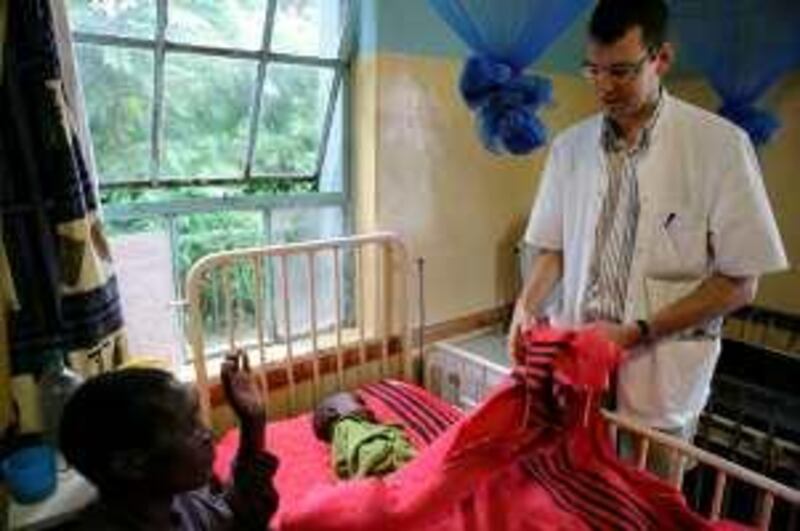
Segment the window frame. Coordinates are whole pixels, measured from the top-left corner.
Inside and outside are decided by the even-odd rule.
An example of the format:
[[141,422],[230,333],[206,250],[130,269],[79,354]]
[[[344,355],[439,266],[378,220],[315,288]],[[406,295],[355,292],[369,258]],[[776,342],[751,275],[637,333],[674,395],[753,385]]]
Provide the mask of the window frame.
[[[154,54],[150,133],[150,178],[104,182],[98,178],[98,189],[102,197],[104,192],[239,187],[293,188],[294,184],[307,191],[268,191],[245,194],[225,194],[220,197],[167,199],[155,201],[102,201],[103,220],[106,224],[145,218],[155,219],[165,227],[169,239],[174,300],[172,304],[173,326],[180,340],[177,352],[172,352],[172,365],[178,368],[190,362],[185,337],[185,283],[179,267],[177,218],[186,215],[236,211],[252,211],[262,215],[262,238],[265,246],[272,243],[273,211],[293,208],[340,207],[343,234],[352,233],[353,217],[351,202],[351,60],[354,52],[357,17],[357,0],[345,0],[339,46],[334,58],[276,52],[270,50],[278,0],[267,0],[261,48],[253,50],[192,44],[172,41],[167,38],[167,18],[168,0],[156,0],[156,33],[153,39],[94,32],[72,31],[74,43],[126,49],[151,50]],[[160,163],[163,144],[165,88],[164,81],[167,53],[180,53],[203,57],[218,57],[258,61],[256,80],[250,102],[248,132],[244,169],[238,177],[218,178],[183,177],[177,178],[160,178]],[[254,174],[252,168],[258,138],[264,88],[269,64],[321,67],[332,69],[333,73],[316,156],[316,167],[312,174]],[[341,188],[337,191],[319,191],[339,99],[341,103]],[[345,292],[346,304],[353,295]]]
[[[349,131],[346,108],[349,96],[350,64],[353,51],[356,14],[356,0],[345,0],[339,45],[334,58],[276,52],[271,50],[278,0],[265,0],[265,13],[261,49],[251,50],[241,48],[213,46],[177,42],[167,38],[167,20],[168,0],[156,0],[156,27],[153,39],[96,32],[72,31],[74,43],[126,49],[149,50],[153,52],[153,81],[151,105],[149,179],[133,179],[104,182],[100,178],[98,184],[100,191],[203,187],[201,186],[243,186],[264,183],[305,183],[318,190],[340,90],[343,96],[343,166],[343,188],[347,189],[348,174],[346,170],[349,148]],[[249,109],[248,133],[244,156],[244,167],[240,176],[223,178],[182,176],[178,178],[161,176],[161,157],[164,141],[165,66],[167,53],[257,61],[257,72]],[[253,164],[258,138],[264,88],[267,76],[267,69],[270,64],[316,67],[333,70],[315,161],[313,173],[269,173],[253,174]]]

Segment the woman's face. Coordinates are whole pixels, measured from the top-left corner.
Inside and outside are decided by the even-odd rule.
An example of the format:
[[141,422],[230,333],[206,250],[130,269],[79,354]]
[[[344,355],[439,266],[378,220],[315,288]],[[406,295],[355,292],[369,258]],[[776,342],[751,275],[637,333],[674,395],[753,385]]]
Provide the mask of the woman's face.
[[175,388],[161,422],[162,426],[156,437],[156,443],[149,460],[150,476],[159,478],[161,482],[156,488],[163,488],[173,493],[182,492],[197,489],[207,484],[210,480],[214,456],[214,446],[211,430],[200,421],[198,396],[194,389],[175,381]]

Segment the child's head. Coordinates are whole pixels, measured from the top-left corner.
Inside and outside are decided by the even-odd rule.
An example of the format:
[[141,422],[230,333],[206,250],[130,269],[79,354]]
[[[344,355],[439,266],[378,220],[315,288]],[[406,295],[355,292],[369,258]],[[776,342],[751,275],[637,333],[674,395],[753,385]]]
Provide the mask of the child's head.
[[174,379],[170,373],[157,369],[133,368],[100,375],[85,382],[74,394],[65,407],[60,430],[60,447],[68,462],[97,486],[101,493],[143,490],[153,495],[169,495],[201,487],[209,481],[213,456],[213,443],[210,432],[199,420],[197,395],[193,390]]
[[331,440],[333,433],[333,426],[340,418],[356,416],[370,421],[374,420],[373,414],[359,396],[353,393],[347,392],[341,392],[329,396],[322,400],[314,410],[313,421],[314,433],[318,439],[328,442]]

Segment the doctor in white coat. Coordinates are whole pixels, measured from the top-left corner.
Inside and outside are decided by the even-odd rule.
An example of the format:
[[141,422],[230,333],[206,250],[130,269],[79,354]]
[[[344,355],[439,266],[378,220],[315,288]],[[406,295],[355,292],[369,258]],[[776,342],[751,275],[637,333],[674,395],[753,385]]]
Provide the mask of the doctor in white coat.
[[[599,0],[592,15],[583,74],[593,86],[602,112],[566,129],[552,143],[524,239],[538,251],[513,315],[510,337],[513,342],[521,329],[548,311],[551,320],[561,326],[598,326],[628,354],[618,373],[617,406],[620,412],[650,426],[690,440],[700,413],[708,397],[710,382],[720,351],[721,317],[753,300],[760,275],[788,267],[786,258],[762,180],[756,154],[745,132],[725,119],[675,98],[662,87],[661,80],[673,61],[673,47],[666,41],[668,9],[663,0]],[[544,303],[559,282],[562,293],[557,308],[546,309]],[[666,473],[663,464],[655,463],[655,472]]]

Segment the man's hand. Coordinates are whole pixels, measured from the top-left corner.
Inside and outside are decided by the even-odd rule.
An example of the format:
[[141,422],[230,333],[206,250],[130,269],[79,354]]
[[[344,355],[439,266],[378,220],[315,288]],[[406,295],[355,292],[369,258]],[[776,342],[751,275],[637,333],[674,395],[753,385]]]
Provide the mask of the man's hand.
[[588,326],[596,329],[607,338],[619,346],[622,351],[628,350],[636,345],[640,341],[641,337],[639,328],[633,323],[619,324],[606,321],[597,321]]
[[226,361],[222,364],[221,377],[226,398],[239,420],[243,428],[263,428],[266,421],[266,412],[264,402],[251,374],[247,354],[242,350],[238,350],[235,354],[226,356]]
[[515,364],[519,364],[521,360],[515,359],[522,332],[537,322],[537,314],[540,310],[543,302],[549,295],[561,277],[563,266],[562,251],[541,249],[533,260],[527,281],[515,305],[513,318],[509,331],[507,347],[509,354]]
[[507,339],[507,351],[510,358],[514,365],[519,365],[523,361],[517,358],[519,350],[518,346],[521,340],[521,336],[522,330],[528,327],[531,321],[531,317],[522,307],[519,301],[515,307]]
[[528,312],[518,303],[515,308],[514,314],[509,331],[507,342],[507,347],[509,355],[515,365],[521,364],[522,360],[516,357],[520,351],[519,346],[523,332],[532,326],[537,325],[546,325],[548,321],[546,317],[534,315]]

